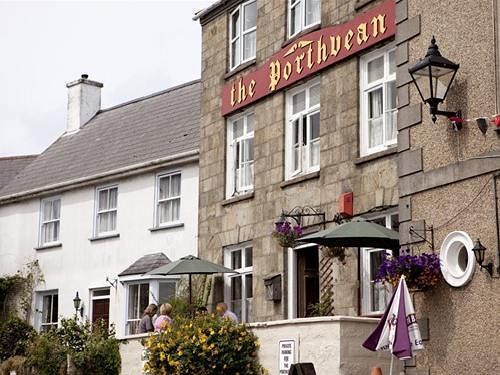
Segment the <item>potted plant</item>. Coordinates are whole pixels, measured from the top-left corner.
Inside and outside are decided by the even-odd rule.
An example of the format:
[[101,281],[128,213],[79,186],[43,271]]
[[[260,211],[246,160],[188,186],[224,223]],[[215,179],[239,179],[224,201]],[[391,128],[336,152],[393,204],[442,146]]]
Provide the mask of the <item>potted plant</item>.
[[297,239],[301,236],[303,231],[301,225],[296,225],[292,226],[288,221],[282,221],[284,222],[277,223],[273,232],[272,231],[272,235],[278,242],[282,247],[295,247]]
[[389,284],[396,287],[402,274],[405,275],[407,285],[410,290],[420,290],[425,291],[433,288],[438,284],[440,276],[440,264],[439,255],[432,253],[423,253],[416,255],[402,254],[394,257],[386,255],[379,268],[375,280],[376,281]]

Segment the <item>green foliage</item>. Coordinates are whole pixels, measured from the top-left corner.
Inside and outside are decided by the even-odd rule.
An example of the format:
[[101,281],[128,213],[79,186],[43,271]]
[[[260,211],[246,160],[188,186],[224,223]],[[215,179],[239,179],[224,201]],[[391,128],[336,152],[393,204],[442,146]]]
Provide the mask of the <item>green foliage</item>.
[[59,333],[56,329],[51,329],[51,330],[37,334],[32,335],[28,349],[27,358],[27,363],[35,368],[39,375],[54,375],[60,373],[65,366],[66,362],[66,356],[67,350]]
[[17,375],[31,375],[31,372],[27,366],[26,361],[26,357],[20,356],[15,356],[7,359],[0,364],[0,375],[10,375],[11,371],[15,371]]
[[256,336],[243,325],[238,325],[227,319],[221,319],[214,315],[202,315],[192,318],[176,317],[171,325],[165,332],[151,335],[145,344],[148,351],[148,360],[144,367],[146,372],[153,375],[160,374],[190,375],[195,374],[204,375],[237,374],[253,375],[264,374],[265,370],[261,367],[256,358],[259,345]]
[[312,312],[312,316],[329,316],[334,315],[334,308],[333,304],[334,300],[333,297],[333,293],[330,289],[324,293],[319,302],[318,302],[309,306]]
[[26,348],[31,334],[34,333],[34,329],[28,324],[19,318],[12,315],[10,318],[0,324],[0,360],[2,361],[12,356],[21,355],[19,356],[24,356],[26,352]]
[[121,359],[119,349],[119,341],[115,337],[114,325],[109,330],[107,325],[102,321],[97,322],[92,325],[87,321],[83,323],[79,323],[74,319],[62,319],[59,334],[70,355],[73,359],[75,366],[85,374],[104,375],[118,375],[121,368]]

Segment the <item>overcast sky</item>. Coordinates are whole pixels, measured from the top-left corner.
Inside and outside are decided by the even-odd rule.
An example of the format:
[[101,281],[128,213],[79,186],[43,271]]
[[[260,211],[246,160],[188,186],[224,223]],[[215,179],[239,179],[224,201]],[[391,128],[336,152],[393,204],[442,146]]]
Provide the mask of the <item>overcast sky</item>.
[[76,2],[72,1],[50,2],[43,1],[28,2],[0,0],[0,156],[40,153],[64,132],[66,120],[67,90],[65,84],[80,77],[81,73],[87,73],[89,78],[103,83],[102,96],[102,109],[200,77],[201,26],[191,19],[195,12],[212,4],[216,0],[167,0],[151,2],[141,1],[132,2],[116,1]]

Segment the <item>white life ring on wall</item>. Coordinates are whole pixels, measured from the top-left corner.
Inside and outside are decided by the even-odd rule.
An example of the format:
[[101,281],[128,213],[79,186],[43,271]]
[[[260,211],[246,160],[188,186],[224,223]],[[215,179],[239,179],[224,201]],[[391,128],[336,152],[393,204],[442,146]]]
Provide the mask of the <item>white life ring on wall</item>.
[[473,242],[468,234],[462,231],[455,231],[448,234],[442,243],[440,252],[441,272],[446,282],[453,287],[460,287],[466,284],[471,280],[475,270],[475,257],[472,251],[473,246]]

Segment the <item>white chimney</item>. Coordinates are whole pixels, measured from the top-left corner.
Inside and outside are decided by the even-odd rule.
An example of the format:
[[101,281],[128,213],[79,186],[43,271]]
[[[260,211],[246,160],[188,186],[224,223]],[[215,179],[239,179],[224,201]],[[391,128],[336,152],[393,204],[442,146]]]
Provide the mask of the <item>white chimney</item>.
[[80,79],[69,83],[66,85],[68,89],[68,102],[67,123],[66,134],[74,133],[78,131],[100,110],[101,100],[101,90],[103,84],[95,81],[89,80],[87,74],[82,74]]

